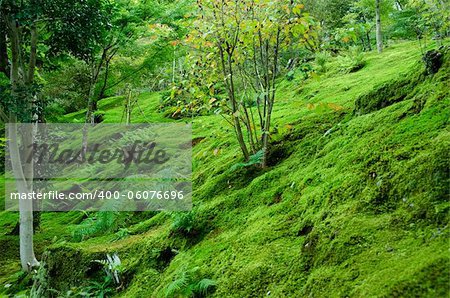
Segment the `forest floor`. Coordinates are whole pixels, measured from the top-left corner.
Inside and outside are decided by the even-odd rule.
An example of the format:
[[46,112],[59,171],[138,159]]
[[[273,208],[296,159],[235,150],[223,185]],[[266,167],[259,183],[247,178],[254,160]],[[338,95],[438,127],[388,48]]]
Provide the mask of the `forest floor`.
[[[69,290],[78,291],[101,276],[91,261],[104,258],[107,253],[117,253],[123,264],[123,286],[116,295],[126,297],[158,297],[209,280],[215,283],[214,297],[413,297],[448,297],[450,269],[449,183],[450,115],[450,51],[446,54],[444,64],[438,73],[432,76],[424,74],[417,42],[392,44],[383,54],[367,53],[365,66],[354,73],[339,73],[335,61],[331,62],[328,72],[303,80],[299,69],[291,81],[285,79],[280,84],[274,114],[271,163],[268,169],[232,168],[240,159],[232,129],[219,115],[193,118],[194,137],[201,141],[193,147],[194,209],[189,213],[123,213],[111,215],[117,224],[106,232],[91,235],[81,242],[75,241],[73,235],[86,220],[84,213],[42,213],[41,226],[34,239],[38,256],[47,250],[48,285],[63,294]],[[9,234],[19,220],[16,213],[0,212],[0,292],[11,295],[24,290],[32,281],[19,271],[18,236]],[[136,110],[133,123],[171,121],[157,112],[160,96],[157,92],[140,94],[139,104],[145,115]],[[123,97],[101,100],[100,107],[106,123],[118,123],[122,121]],[[60,122],[82,122],[84,111],[63,116]]]

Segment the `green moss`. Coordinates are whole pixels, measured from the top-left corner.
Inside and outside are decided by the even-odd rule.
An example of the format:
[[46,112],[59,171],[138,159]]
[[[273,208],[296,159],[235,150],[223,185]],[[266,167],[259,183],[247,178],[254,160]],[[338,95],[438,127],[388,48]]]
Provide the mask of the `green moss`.
[[358,115],[361,115],[376,111],[406,99],[411,96],[413,91],[417,84],[425,79],[424,71],[422,65],[418,63],[418,66],[411,70],[411,74],[407,74],[406,78],[403,74],[400,78],[387,82],[375,87],[373,90],[361,96],[356,99],[354,113]]
[[[345,297],[448,296],[450,220],[450,205],[448,201],[450,132],[448,120],[450,116],[449,58],[438,73],[421,81],[411,79],[420,59],[420,52],[416,43],[401,43],[387,49],[382,55],[371,53],[366,55],[367,66],[355,73],[333,76],[331,71],[315,79],[282,81],[274,116],[273,153],[278,159],[266,170],[244,169],[229,171],[232,166],[241,161],[232,131],[219,116],[206,116],[193,119],[194,136],[203,138],[193,148],[195,229],[203,232],[194,242],[189,234],[171,232],[173,217],[166,213],[140,215],[139,221],[129,221],[130,236],[116,241],[113,234],[95,237],[76,244],[64,242],[70,240],[70,231],[80,222],[76,215],[52,214],[44,215],[42,231],[35,237],[39,248],[50,245],[53,237],[57,236],[56,244],[51,245],[51,280],[55,288],[66,289],[73,283],[78,286],[94,276],[90,276],[91,261],[109,252],[118,252],[125,269],[125,286],[117,295],[125,297],[163,297],[166,287],[185,271],[198,266],[203,277],[215,280],[218,286],[212,297],[257,297],[269,295],[275,297]],[[122,109],[118,99],[106,99],[112,106],[105,108],[107,121],[119,122]],[[352,113],[358,97],[377,102],[360,115]],[[142,94],[143,104],[149,110],[157,106],[158,95]],[[417,82],[400,89],[401,76],[408,79],[402,82]],[[389,105],[377,106],[380,98],[389,100]],[[6,226],[16,218],[0,217]],[[151,118],[156,121],[163,116],[151,114]],[[70,115],[66,120],[77,119],[77,115]],[[377,100],[381,85],[384,91]]]

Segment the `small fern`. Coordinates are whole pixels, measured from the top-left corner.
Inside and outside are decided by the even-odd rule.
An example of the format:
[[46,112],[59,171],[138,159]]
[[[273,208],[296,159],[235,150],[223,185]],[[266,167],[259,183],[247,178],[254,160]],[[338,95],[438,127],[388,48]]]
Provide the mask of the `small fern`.
[[324,51],[316,54],[315,59],[315,63],[317,64],[318,70],[321,73],[326,73],[328,69],[327,70],[327,65],[331,58],[330,54],[328,52]]
[[114,296],[113,295],[115,291],[113,287],[113,283],[111,277],[107,276],[105,276],[102,282],[90,281],[89,286],[86,287],[82,289],[81,293],[77,294],[83,297],[97,297],[101,298],[108,297]]
[[115,236],[113,240],[111,241],[117,241],[126,238],[130,235],[130,230],[127,228],[120,228],[115,234]]
[[165,293],[165,297],[174,297],[178,294],[182,293],[188,286],[189,285],[189,281],[186,277],[184,273],[181,277],[175,280],[171,283],[169,285],[166,289]]
[[345,73],[350,73],[355,72],[363,68],[366,64],[364,53],[362,51],[359,47],[352,47],[347,51],[345,52],[343,56],[339,56],[337,60],[338,60],[338,68],[340,72]]
[[187,270],[182,271],[178,278],[168,285],[165,291],[165,297],[206,297],[210,293],[211,293],[215,290],[216,284],[214,280],[205,278],[201,279],[200,268],[195,266],[193,269]]
[[231,171],[235,171],[237,169],[251,166],[256,165],[260,165],[264,156],[264,152],[263,150],[259,150],[259,151],[249,157],[249,161],[244,163],[238,163],[231,167]]
[[94,262],[101,264],[107,276],[111,278],[116,284],[120,284],[120,275],[123,271],[123,269],[121,261],[117,253],[116,253],[112,255],[108,254],[106,255],[106,259],[102,260],[94,260]]
[[97,212],[95,217],[91,217],[85,220],[82,224],[78,225],[72,233],[73,240],[76,242],[80,242],[95,235],[97,235],[108,232],[113,230],[116,217],[115,213],[111,212]]
[[195,232],[195,213],[192,211],[189,212],[177,212],[172,214],[173,224],[172,222],[171,229],[172,231],[178,233],[185,235],[189,235]]
[[194,292],[198,293],[202,296],[205,296],[216,287],[217,283],[214,280],[205,278],[205,279],[200,280],[196,285]]
[[38,298],[48,296],[49,292],[48,283],[48,275],[46,263],[42,261],[38,269],[33,272],[34,273],[32,279],[33,279],[33,283],[32,287],[30,291],[30,296],[28,297],[34,298]]

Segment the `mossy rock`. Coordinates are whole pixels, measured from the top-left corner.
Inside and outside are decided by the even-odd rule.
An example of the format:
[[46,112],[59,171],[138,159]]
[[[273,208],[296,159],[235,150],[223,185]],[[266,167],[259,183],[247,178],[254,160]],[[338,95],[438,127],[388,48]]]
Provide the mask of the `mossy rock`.
[[411,74],[405,77],[402,77],[395,81],[384,83],[375,87],[372,91],[361,96],[356,99],[354,113],[356,115],[364,115],[387,107],[395,103],[400,102],[408,98],[413,91],[417,84],[425,78],[424,74],[420,71]]
[[443,63],[443,53],[437,50],[431,50],[427,52],[426,52],[422,59],[425,64],[426,69],[428,74],[434,74],[438,72],[441,67]]
[[48,268],[48,282],[49,288],[54,289],[60,292],[66,292],[72,288],[75,285],[79,286],[87,283],[87,281],[101,271],[100,265],[92,261],[98,259],[102,259],[105,257],[100,253],[94,253],[92,254],[80,249],[69,246],[59,246],[57,247],[51,248],[47,251],[48,257],[46,261]]

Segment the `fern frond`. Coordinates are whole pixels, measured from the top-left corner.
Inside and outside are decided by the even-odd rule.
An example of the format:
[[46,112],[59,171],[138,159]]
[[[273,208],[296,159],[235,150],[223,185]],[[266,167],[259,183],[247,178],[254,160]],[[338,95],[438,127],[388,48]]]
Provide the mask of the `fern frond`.
[[217,284],[215,280],[204,278],[206,279],[203,279],[197,283],[195,288],[195,292],[201,294],[202,296],[206,296],[207,293],[215,288]]
[[173,297],[177,294],[180,294],[188,285],[188,279],[186,275],[184,273],[181,277],[175,280],[167,286],[166,290],[165,297]]
[[262,160],[264,156],[264,152],[263,150],[259,150],[259,151],[249,157],[249,161],[244,163],[238,163],[231,167],[231,171],[233,171],[237,169],[254,165],[263,163],[262,162]]

